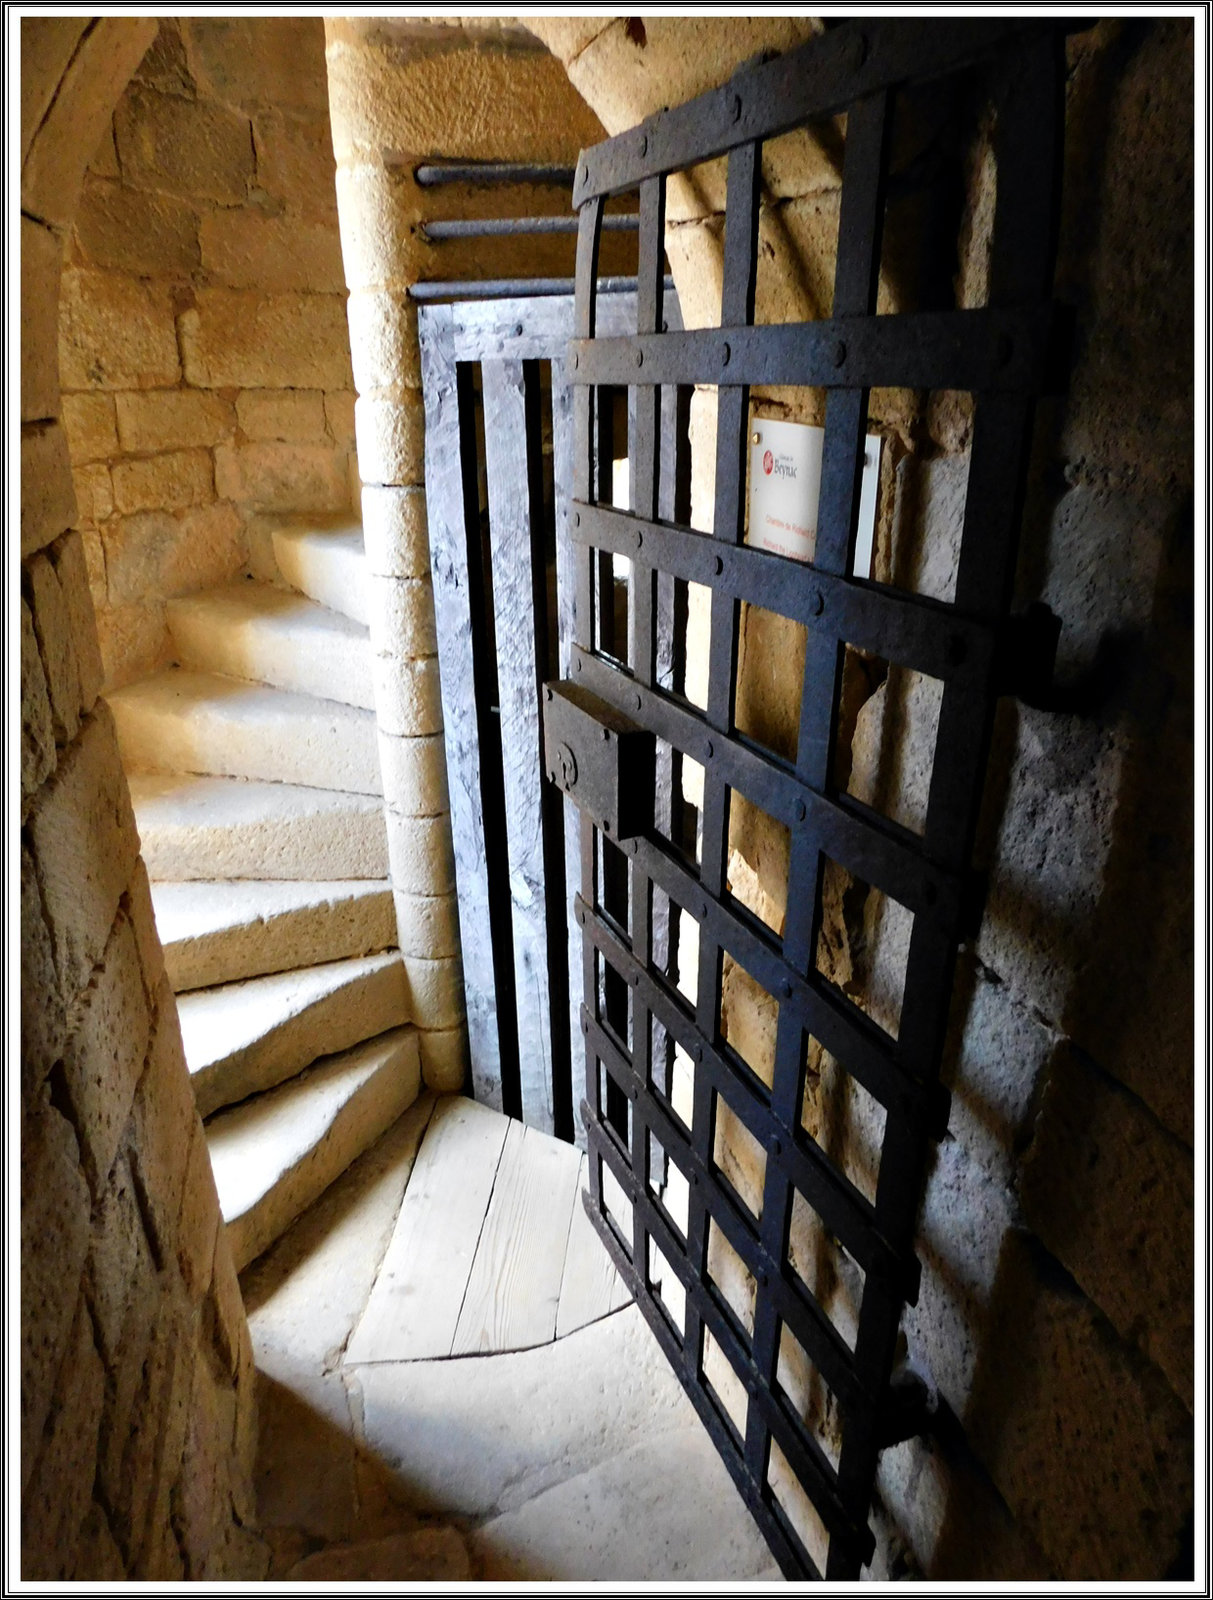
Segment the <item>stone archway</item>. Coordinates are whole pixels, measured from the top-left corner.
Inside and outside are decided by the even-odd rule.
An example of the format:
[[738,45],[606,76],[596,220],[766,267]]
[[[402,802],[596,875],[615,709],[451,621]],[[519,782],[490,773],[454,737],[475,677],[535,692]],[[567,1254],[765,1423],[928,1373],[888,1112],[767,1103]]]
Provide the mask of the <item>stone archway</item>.
[[21,1218],[22,1576],[39,1579],[236,1577],[264,1570],[253,1525],[252,1466],[255,1438],[252,1349],[182,1052],[175,1002],[166,980],[111,716],[98,697],[101,669],[59,402],[57,328],[62,244],[75,216],[84,169],[127,82],[157,33],[154,19],[27,18],[22,21],[21,247],[22,1016]]

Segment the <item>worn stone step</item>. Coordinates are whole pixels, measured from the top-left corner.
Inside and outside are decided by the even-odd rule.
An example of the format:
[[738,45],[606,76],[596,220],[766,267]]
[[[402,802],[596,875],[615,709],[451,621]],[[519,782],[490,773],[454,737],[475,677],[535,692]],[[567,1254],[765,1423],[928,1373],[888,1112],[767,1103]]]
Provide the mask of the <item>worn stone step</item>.
[[178,661],[185,667],[278,687],[367,709],[373,709],[370,649],[367,627],[307,597],[262,584],[245,582],[167,601],[166,614]]
[[305,880],[383,879],[388,873],[386,826],[379,797],[286,784],[207,776],[132,774],[128,780],[145,863],[152,880],[266,879]]
[[244,683],[212,673],[167,670],[117,690],[110,697],[124,765],[128,773],[173,772],[242,777],[366,794],[382,794],[373,712],[295,692]]
[[182,994],[177,1003],[184,1047],[199,1112],[203,1117],[287,1080],[319,1057],[345,1048],[410,1020],[405,970],[398,950],[312,966]]
[[411,1027],[397,1027],[317,1063],[292,1080],[211,1118],[205,1130],[221,1208],[237,1271],[258,1256],[410,1107],[420,1091],[420,1065],[416,1033]]
[[152,899],[168,977],[178,993],[382,951],[398,942],[390,883],[369,881],[270,881],[228,882],[186,881],[152,883]]
[[274,530],[272,538],[275,560],[284,579],[303,594],[363,625],[369,622],[365,555],[361,525],[354,524],[337,528],[324,529],[288,527]]

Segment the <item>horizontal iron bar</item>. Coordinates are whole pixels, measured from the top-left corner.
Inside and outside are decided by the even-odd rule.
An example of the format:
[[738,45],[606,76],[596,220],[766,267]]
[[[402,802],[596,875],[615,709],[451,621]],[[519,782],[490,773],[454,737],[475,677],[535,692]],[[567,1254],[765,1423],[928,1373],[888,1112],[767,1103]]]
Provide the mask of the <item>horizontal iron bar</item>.
[[[900,1259],[879,1231],[872,1206],[802,1129],[787,1126],[774,1114],[768,1088],[746,1068],[745,1076],[698,1030],[693,1017],[682,1016],[659,977],[647,971],[601,913],[590,909],[578,894],[574,901],[574,914],[580,927],[606,960],[628,984],[700,1070],[766,1152],[776,1140],[783,1146],[780,1160],[791,1180],[866,1274],[884,1276],[913,1291],[907,1298],[915,1300],[920,1272],[917,1258]],[[652,1102],[663,1104],[652,1084],[648,1091]]]
[[574,646],[572,670],[595,693],[700,764],[712,763],[716,775],[791,830],[814,834],[819,849],[870,886],[883,891],[915,914],[959,921],[963,897],[963,877],[929,858],[920,837],[865,808],[861,810],[811,788],[787,765],[712,727],[703,715],[660,689],[648,689],[607,659]]
[[813,322],[698,329],[677,333],[569,341],[568,376],[575,383],[615,385],[688,384],[711,385],[787,385],[832,388],[904,387],[909,389],[1036,393],[1049,389],[1055,374],[1055,348],[1069,322],[1062,309],[1051,304],[1032,308],[989,308],[832,319]]
[[[589,1152],[603,1157],[632,1206],[640,1211],[644,1226],[679,1279],[685,1294],[747,1390],[751,1404],[757,1405],[768,1430],[776,1437],[802,1483],[813,1483],[814,1502],[831,1535],[859,1552],[861,1560],[869,1559],[875,1544],[869,1529],[850,1516],[837,1491],[836,1476],[823,1450],[789,1414],[774,1392],[762,1380],[751,1354],[735,1331],[731,1317],[704,1280],[691,1273],[682,1246],[637,1180],[628,1160],[605,1125],[595,1119],[591,1106],[583,1106]],[[638,1300],[653,1298],[634,1262],[628,1261],[633,1279],[628,1284]],[[691,1380],[701,1389],[697,1359]],[[590,1207],[590,1220],[603,1222]],[[685,1371],[691,1367],[684,1350]],[[608,1224],[604,1237],[612,1233]]]
[[[578,227],[578,219],[573,215],[476,219],[435,219],[421,223],[422,237],[431,242],[469,238],[553,234],[575,234]],[[612,215],[602,218],[602,226],[605,231],[635,232],[640,218],[632,215]]]
[[423,163],[416,168],[415,181],[424,188],[453,183],[480,185],[505,184],[528,184],[572,188],[575,176],[575,168],[550,164],[480,161],[439,161]]
[[573,541],[639,559],[674,577],[712,587],[883,657],[888,661],[944,681],[974,677],[976,692],[984,694],[995,653],[993,630],[943,602],[863,580],[831,574],[799,560],[743,545],[734,546],[696,530],[644,519],[612,507],[572,501],[570,522]]
[[[753,1515],[786,1577],[818,1581],[822,1578],[815,1565],[791,1544],[767,1503],[760,1486],[751,1477],[730,1428],[700,1382],[693,1361],[656,1300],[616,1238],[608,1220],[596,1211],[589,1195],[583,1192],[582,1200],[585,1211],[602,1240],[612,1262],[646,1320],[666,1358],[688,1395],[745,1503]],[[583,1115],[588,1125],[593,1112],[583,1104]]]
[[[445,280],[423,281],[412,284],[408,290],[409,298],[419,303],[452,300],[483,300],[574,295],[575,279],[546,277],[485,280]],[[635,292],[638,280],[633,276],[610,276],[597,279],[597,292],[603,294]],[[672,279],[666,279],[666,288],[673,288]]]
[[1039,20],[1016,18],[950,20],[937,17],[925,25],[920,19],[882,19],[879,25],[851,21],[772,60],[741,69],[728,82],[584,152],[577,166],[572,203],[578,208],[593,196],[615,194],[638,185],[643,179],[689,167],[722,154],[739,143],[774,137],[812,119],[835,115],[873,91],[906,82],[924,82],[1005,50],[1021,33],[1042,27]]

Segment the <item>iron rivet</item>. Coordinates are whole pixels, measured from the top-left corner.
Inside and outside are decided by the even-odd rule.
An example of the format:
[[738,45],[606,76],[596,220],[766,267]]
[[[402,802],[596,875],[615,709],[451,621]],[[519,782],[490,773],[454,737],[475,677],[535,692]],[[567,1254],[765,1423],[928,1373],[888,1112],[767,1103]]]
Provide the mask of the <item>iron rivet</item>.
[[634,855],[637,853],[638,845],[636,840],[634,839],[628,841],[628,850],[630,854]]
[[739,121],[742,110],[742,101],[740,95],[734,94],[731,99],[730,109],[732,121]]
[[585,912],[584,908],[579,906],[577,909],[577,919],[580,924],[584,924],[585,918]]
[[574,661],[574,670],[579,673],[582,671],[582,660],[579,658]]
[[520,323],[515,325],[514,332],[516,337],[521,337],[524,331],[523,325]]
[[710,759],[714,754],[714,745],[713,741],[709,739],[706,744],[706,754]]
[[701,1043],[696,1042],[693,1047],[692,1054],[695,1061],[701,1062],[704,1054],[703,1047]]
[[782,1144],[780,1138],[774,1138],[771,1142],[771,1151],[776,1157],[782,1153]]
[[630,977],[630,982],[632,986],[636,986],[638,983],[638,972],[633,971]]
[[611,831],[609,819],[604,819],[602,825],[602,829],[605,834],[610,834]]
[[768,1277],[767,1272],[763,1271],[758,1274],[758,1282],[760,1287],[765,1288],[768,1286]]
[[782,982],[781,989],[782,993],[785,998],[790,998],[793,991],[793,987],[791,981],[786,979]]
[[832,361],[835,368],[840,368],[846,360],[847,354],[847,348],[845,342],[841,340],[837,340],[833,346],[832,355]]
[[574,369],[579,368],[579,354],[574,351],[573,358],[573,365]]
[[588,1020],[584,1016],[581,1020],[581,1030],[584,1034],[588,1034]]
[[574,512],[574,527],[580,527],[581,523],[580,512]]
[[804,822],[807,812],[805,802],[801,800],[796,803],[795,811],[796,821]]
[[602,738],[604,742],[609,741],[610,735],[610,730],[604,727],[602,730]]
[[634,705],[636,710],[639,711],[642,709],[642,697],[638,692],[634,697]]
[[634,1101],[637,1099],[637,1091],[634,1087],[630,1087],[628,1091],[628,1096],[629,1100]]
[[731,357],[731,349],[729,343],[725,342],[722,348],[722,364],[726,366],[729,364]]
[[553,699],[553,691],[551,687],[545,687],[545,698],[550,703]]
[[694,1187],[698,1185],[698,1174],[692,1172],[689,1177],[689,1182],[690,1186]]
[[723,557],[717,555],[714,559],[714,572],[718,575],[722,574],[724,566]]
[[824,596],[820,590],[814,590],[810,602],[812,614],[816,616],[821,616],[825,607],[825,603]]
[[640,142],[640,153],[642,157],[648,153],[648,140],[647,135],[642,135]]
[[637,349],[634,356],[635,364],[638,368],[642,366],[644,358],[643,350]]
[[637,530],[636,535],[636,544],[639,549],[643,544],[643,530]]
[[706,900],[700,901],[699,912],[701,920],[706,919],[708,912],[708,904]]

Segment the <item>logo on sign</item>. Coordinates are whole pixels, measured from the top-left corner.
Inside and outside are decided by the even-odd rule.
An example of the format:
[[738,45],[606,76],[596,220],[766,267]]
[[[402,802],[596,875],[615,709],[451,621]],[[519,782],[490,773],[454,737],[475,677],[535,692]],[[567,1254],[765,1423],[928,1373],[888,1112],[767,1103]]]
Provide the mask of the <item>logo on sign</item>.
[[772,474],[774,463],[772,451],[768,450],[764,453],[763,460],[763,467],[764,473],[768,476]]

